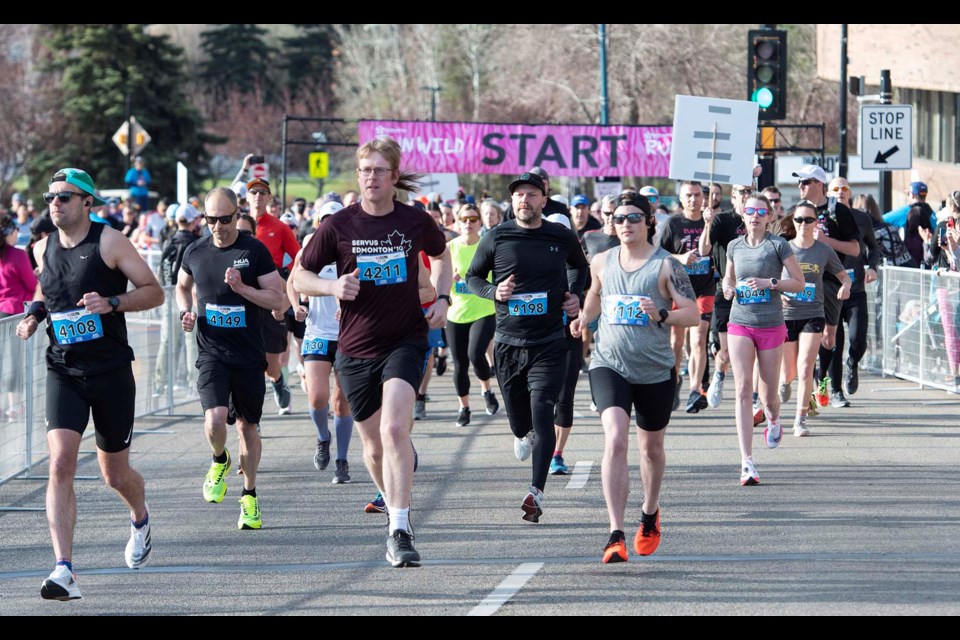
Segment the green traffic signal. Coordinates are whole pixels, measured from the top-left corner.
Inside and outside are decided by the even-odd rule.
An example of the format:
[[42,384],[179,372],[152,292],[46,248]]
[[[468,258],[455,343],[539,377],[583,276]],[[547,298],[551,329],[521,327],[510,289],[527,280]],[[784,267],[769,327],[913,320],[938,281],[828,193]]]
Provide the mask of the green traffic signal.
[[754,91],[751,97],[751,101],[758,103],[759,107],[762,109],[768,109],[773,105],[774,99],[774,94],[768,87],[760,87]]

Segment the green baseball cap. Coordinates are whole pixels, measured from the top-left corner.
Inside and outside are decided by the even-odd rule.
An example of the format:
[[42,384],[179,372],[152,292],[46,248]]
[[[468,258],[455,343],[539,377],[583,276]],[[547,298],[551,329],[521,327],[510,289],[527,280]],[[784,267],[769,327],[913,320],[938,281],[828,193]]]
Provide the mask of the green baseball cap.
[[64,181],[77,187],[94,199],[94,206],[100,206],[108,203],[97,195],[93,180],[85,171],[74,168],[65,168],[56,172],[50,181],[50,184],[57,182]]

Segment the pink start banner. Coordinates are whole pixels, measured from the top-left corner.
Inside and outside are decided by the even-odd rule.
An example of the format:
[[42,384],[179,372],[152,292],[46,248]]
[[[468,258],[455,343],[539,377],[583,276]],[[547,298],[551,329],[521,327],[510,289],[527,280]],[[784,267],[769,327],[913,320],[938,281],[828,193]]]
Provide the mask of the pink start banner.
[[613,176],[668,177],[672,139],[672,126],[537,125],[406,121],[365,120],[359,122],[359,144],[380,136],[388,136],[399,142],[403,154],[402,167],[406,170],[427,173],[488,173],[518,175],[533,166],[540,166],[551,175],[588,177]]

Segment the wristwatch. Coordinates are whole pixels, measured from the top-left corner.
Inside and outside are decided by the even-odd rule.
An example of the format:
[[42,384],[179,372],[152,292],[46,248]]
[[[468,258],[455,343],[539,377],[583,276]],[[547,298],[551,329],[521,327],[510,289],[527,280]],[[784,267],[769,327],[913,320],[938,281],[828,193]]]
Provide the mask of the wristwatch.
[[659,311],[660,319],[657,323],[658,327],[662,327],[662,323],[666,321],[669,316],[669,312],[664,308],[660,308]]
[[448,308],[452,303],[452,301],[450,296],[446,294],[441,294],[437,296],[437,300],[445,300],[448,305]]
[[107,299],[107,302],[111,305],[113,313],[117,311],[120,304],[120,299],[116,296],[112,296]]
[[770,289],[775,289],[779,281],[777,278],[770,278]]

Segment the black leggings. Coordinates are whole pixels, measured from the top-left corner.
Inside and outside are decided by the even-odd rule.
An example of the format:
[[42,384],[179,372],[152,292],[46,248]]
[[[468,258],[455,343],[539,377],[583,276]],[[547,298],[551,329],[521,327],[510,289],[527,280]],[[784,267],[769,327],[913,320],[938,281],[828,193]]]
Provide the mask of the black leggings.
[[574,338],[567,335],[566,340],[568,351],[563,383],[558,402],[555,409],[555,425],[562,428],[571,428],[573,423],[573,409],[575,392],[583,360],[583,343],[582,338]]
[[836,336],[836,346],[832,354],[832,358],[829,364],[832,391],[841,391],[844,361],[843,357],[845,336],[844,322],[846,322],[849,335],[849,360],[856,366],[864,356],[867,346],[868,314],[866,293],[862,292],[853,295],[843,303],[841,310],[841,317],[837,327]]
[[479,380],[486,381],[492,376],[489,364],[486,358],[486,351],[494,335],[495,329],[495,315],[490,315],[470,323],[457,323],[448,321],[446,328],[446,342],[450,349],[454,364],[454,380],[456,392],[459,397],[468,396],[470,388],[468,361],[473,364],[474,372]]

